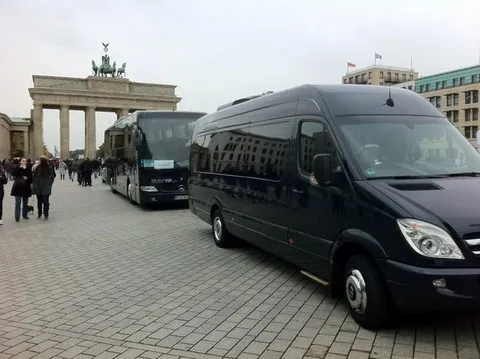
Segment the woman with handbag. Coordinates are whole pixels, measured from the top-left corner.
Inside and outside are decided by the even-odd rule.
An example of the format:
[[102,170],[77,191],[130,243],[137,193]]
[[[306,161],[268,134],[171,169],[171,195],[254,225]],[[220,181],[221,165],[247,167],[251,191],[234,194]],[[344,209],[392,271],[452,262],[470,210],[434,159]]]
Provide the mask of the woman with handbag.
[[7,184],[8,180],[6,172],[2,164],[0,164],[0,226],[3,225],[2,217],[3,213],[3,207],[4,189],[4,185]]
[[32,175],[31,170],[27,166],[27,161],[25,158],[21,158],[20,165],[13,169],[12,174],[14,182],[11,191],[11,196],[15,196],[15,220],[19,222],[21,214],[24,219],[28,219],[28,200],[31,195],[31,191]]

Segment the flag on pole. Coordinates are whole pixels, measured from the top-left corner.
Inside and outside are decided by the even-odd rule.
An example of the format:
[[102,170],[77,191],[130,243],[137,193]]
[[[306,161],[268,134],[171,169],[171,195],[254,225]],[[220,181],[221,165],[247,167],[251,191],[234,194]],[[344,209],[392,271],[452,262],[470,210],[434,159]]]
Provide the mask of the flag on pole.
[[375,53],[375,59],[380,59],[381,60],[382,59],[382,55],[381,55],[377,53]]
[[347,68],[355,68],[356,66],[356,64],[349,62],[347,64]]

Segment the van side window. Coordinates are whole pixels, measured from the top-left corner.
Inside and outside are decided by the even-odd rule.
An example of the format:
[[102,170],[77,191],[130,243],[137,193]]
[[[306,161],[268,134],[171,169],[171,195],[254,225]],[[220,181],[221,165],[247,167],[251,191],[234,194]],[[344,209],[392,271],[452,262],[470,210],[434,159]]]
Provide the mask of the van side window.
[[316,154],[325,153],[330,154],[332,161],[332,167],[335,171],[338,165],[335,146],[328,130],[323,123],[317,122],[305,122],[300,123],[300,139],[299,143],[300,147],[299,152],[299,166],[300,170],[308,175],[312,172],[312,160]]
[[276,181],[281,179],[284,174],[284,169],[287,164],[288,152],[288,145],[292,130],[292,126],[290,122],[273,123],[246,128],[240,131],[246,136],[246,142],[251,143],[255,143],[255,146],[250,146],[246,148],[241,169],[241,174],[248,177],[254,177]]

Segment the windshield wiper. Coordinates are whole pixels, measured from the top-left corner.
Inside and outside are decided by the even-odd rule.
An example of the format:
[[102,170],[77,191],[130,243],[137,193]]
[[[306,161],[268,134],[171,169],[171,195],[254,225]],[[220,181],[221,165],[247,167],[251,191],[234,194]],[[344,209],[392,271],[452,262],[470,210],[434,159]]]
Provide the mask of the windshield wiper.
[[450,177],[476,177],[480,176],[480,172],[477,172],[474,171],[470,172],[465,172],[455,173],[451,173],[446,176]]

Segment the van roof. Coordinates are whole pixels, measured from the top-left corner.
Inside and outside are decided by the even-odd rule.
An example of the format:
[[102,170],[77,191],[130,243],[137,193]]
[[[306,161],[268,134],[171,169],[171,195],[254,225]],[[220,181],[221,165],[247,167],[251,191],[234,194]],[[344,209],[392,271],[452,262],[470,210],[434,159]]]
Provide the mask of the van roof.
[[[315,85],[307,84],[300,86],[252,99],[234,106],[227,107],[203,117],[199,122],[202,126],[238,115],[262,109],[272,108],[272,113],[279,113],[283,116],[294,116],[297,112],[297,104],[299,99],[313,99],[320,108],[316,108],[316,112],[310,115],[326,113],[331,116],[362,115],[417,115],[438,117],[443,115],[436,108],[418,94],[410,90],[394,87],[363,85],[350,85],[346,84],[332,85]],[[394,107],[387,106],[386,102],[390,95],[394,102]],[[249,122],[255,122],[255,116],[249,116]]]

